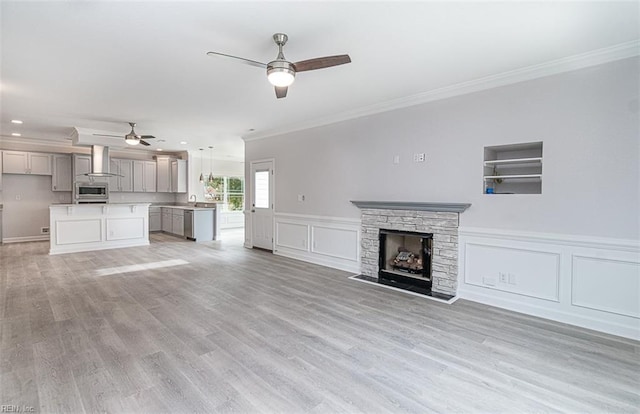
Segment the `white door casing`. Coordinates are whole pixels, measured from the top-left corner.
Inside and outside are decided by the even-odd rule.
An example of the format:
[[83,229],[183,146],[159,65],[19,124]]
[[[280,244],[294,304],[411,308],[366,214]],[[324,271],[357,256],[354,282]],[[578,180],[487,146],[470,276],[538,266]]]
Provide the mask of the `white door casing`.
[[274,160],[264,160],[250,162],[251,168],[251,218],[252,246],[273,251],[274,203]]

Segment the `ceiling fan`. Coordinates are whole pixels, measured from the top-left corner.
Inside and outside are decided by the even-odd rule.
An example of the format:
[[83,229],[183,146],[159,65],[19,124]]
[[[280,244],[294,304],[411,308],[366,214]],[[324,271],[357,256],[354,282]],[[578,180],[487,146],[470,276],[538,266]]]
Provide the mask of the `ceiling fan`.
[[276,59],[266,64],[256,61],[226,54],[217,52],[208,52],[207,55],[212,56],[219,56],[229,58],[236,59],[246,64],[262,68],[266,68],[268,80],[275,88],[276,98],[282,98],[286,97],[288,88],[293,82],[297,72],[309,71],[350,63],[351,60],[348,54],[322,57],[296,62],[290,62],[285,59],[283,52],[283,46],[287,43],[288,35],[281,33],[277,33],[273,35],[273,39],[278,47],[278,54]]
[[[130,145],[136,145],[141,144],[145,146],[149,146],[150,144],[144,140],[147,139],[153,139],[157,137],[150,135],[139,135],[135,133],[134,128],[137,124],[133,122],[128,122],[131,127],[131,132],[130,132],[124,136],[125,142]],[[117,135],[99,134],[93,133],[94,136],[121,137],[121,135]]]

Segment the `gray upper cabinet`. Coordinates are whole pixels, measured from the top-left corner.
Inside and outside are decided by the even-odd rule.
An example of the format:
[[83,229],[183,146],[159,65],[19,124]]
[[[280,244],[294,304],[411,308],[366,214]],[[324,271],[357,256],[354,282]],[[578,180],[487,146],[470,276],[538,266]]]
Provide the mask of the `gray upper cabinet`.
[[157,192],[171,192],[171,161],[169,158],[157,157]]
[[134,191],[134,187],[133,160],[123,159],[110,159],[110,172],[118,175],[109,178],[109,192],[130,192]]
[[19,151],[3,151],[2,156],[3,160],[2,167],[2,172],[8,174],[22,174],[45,175],[52,175],[52,158],[51,154],[25,152]]
[[52,191],[72,191],[73,182],[72,175],[72,159],[71,155],[61,154],[54,154],[53,157],[52,186]]
[[156,192],[156,168],[157,170],[156,162],[150,161],[137,161],[133,161],[133,192]]
[[164,192],[183,193],[187,191],[187,161],[185,160],[165,157],[157,157],[157,192]]
[[171,188],[172,192],[177,193],[185,193],[187,190],[187,161],[178,159],[179,160],[172,160],[171,165]]

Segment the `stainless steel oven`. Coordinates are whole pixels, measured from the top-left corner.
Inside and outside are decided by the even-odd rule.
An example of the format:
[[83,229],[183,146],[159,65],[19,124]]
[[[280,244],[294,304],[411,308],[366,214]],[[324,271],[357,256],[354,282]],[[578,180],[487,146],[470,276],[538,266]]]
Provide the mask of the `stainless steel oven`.
[[77,182],[75,188],[74,202],[79,204],[88,203],[108,203],[109,199],[109,192],[108,183],[103,183]]

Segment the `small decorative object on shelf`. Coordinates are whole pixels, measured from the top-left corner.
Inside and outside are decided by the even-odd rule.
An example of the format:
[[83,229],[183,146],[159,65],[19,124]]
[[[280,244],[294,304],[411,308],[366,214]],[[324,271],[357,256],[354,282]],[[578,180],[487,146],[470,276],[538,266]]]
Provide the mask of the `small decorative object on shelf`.
[[484,194],[542,194],[542,156],[543,142],[538,142],[525,143],[484,147]]

